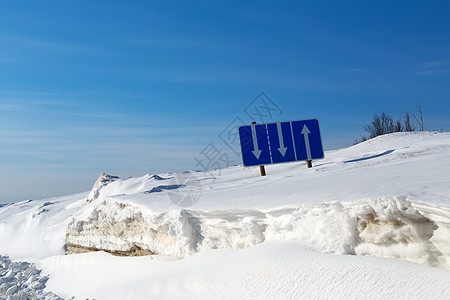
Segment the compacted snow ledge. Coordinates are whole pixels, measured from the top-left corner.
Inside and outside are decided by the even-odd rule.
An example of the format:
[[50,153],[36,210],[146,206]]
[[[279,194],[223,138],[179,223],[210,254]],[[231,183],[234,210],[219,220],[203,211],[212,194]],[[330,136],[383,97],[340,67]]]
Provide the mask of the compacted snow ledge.
[[315,205],[302,205],[266,211],[252,210],[223,210],[206,212],[183,209],[175,209],[159,214],[155,214],[145,208],[107,198],[74,219],[69,223],[66,235],[67,254],[101,250],[120,255],[140,255],[157,254],[179,258],[208,249],[229,248],[235,249],[247,247],[271,240],[299,240],[304,244],[320,252],[343,254],[370,255],[392,258],[398,258],[428,265],[450,269],[450,208],[440,207],[410,202],[403,197],[388,198],[384,197],[347,202],[338,202]]

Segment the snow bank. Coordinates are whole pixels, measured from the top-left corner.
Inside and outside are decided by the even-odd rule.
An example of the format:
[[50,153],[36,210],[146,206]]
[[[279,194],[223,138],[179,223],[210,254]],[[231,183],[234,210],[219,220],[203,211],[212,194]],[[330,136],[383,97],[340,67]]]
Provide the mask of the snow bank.
[[264,213],[256,211],[247,211],[199,212],[183,209],[170,211],[160,214],[152,214],[133,205],[121,203],[106,199],[100,204],[69,223],[66,237],[67,249],[68,253],[77,253],[95,250],[102,250],[121,255],[131,255],[160,254],[180,258],[206,249],[227,248],[242,248],[262,242],[264,238],[263,232],[265,228],[264,224],[258,225],[264,218]]
[[343,254],[370,255],[408,260],[432,266],[450,268],[450,239],[450,209],[422,204],[417,208],[414,203],[401,198],[378,198],[347,202],[337,202],[318,205],[304,205],[267,211],[251,210],[226,210],[205,212],[183,209],[173,210],[160,214],[155,214],[130,204],[121,203],[108,199],[72,221],[68,226],[66,240],[68,253],[76,253],[99,250],[103,250],[120,255],[135,255],[158,254],[179,258],[208,249],[230,248],[235,249],[248,247],[267,241],[296,239],[319,251]]

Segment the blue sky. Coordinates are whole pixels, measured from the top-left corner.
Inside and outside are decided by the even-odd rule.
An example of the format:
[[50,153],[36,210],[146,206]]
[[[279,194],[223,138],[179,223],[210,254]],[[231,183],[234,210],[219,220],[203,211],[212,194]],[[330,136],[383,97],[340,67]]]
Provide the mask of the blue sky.
[[414,110],[417,102],[422,103],[426,130],[450,130],[450,2],[446,1],[259,1],[26,1],[1,1],[0,9],[0,203],[60,195],[89,190],[101,171],[123,176],[200,168],[195,160],[211,142],[232,161],[240,160],[221,139],[221,133],[237,118],[247,123],[253,120],[244,112],[247,106],[256,105],[261,91],[279,108],[267,121],[319,118],[325,147],[331,149],[349,146],[362,135],[373,114],[384,111],[398,118],[408,110]]

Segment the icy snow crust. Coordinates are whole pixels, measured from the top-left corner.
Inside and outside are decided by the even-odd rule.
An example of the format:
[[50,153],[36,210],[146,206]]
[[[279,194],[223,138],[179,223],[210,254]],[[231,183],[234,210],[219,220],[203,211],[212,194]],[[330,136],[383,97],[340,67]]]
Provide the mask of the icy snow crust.
[[[268,176],[260,177],[258,168],[232,167],[211,172],[185,172],[198,178],[202,197],[190,207],[180,208],[171,202],[170,193],[190,193],[189,186],[177,183],[175,174],[146,175],[138,178],[119,178],[102,173],[90,192],[50,199],[19,202],[0,207],[0,255],[8,255],[13,261],[24,260],[36,263],[49,277],[46,288],[60,295],[104,299],[147,299],[149,295],[166,298],[249,297],[281,295],[288,297],[351,297],[394,298],[426,297],[436,299],[450,297],[450,232],[450,133],[402,133],[382,136],[345,149],[327,152],[325,159],[313,162],[313,168],[308,170],[303,162],[266,166]],[[124,258],[100,252],[69,255],[63,254],[97,251],[97,249],[119,255],[147,255],[142,257]]]

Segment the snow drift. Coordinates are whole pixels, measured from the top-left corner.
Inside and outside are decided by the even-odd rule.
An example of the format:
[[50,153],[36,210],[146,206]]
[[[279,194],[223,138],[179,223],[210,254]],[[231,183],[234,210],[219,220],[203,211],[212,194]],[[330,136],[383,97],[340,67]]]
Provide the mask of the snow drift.
[[348,202],[337,202],[318,205],[304,205],[267,211],[251,210],[225,210],[205,212],[185,209],[173,210],[160,214],[153,214],[135,206],[106,199],[88,212],[69,223],[66,237],[67,253],[76,253],[102,250],[119,255],[139,255],[158,254],[180,258],[204,250],[224,248],[242,248],[272,240],[299,239],[316,250],[341,254],[371,255],[394,258],[399,258],[429,265],[450,268],[450,209],[421,204],[419,209],[411,202],[403,198],[377,198]]

